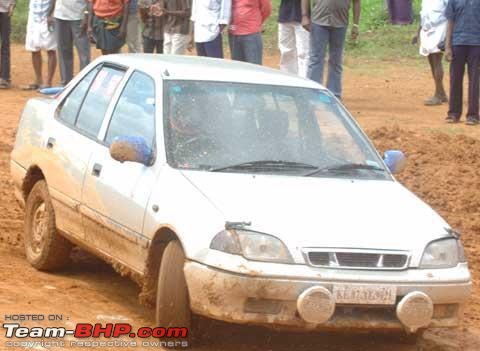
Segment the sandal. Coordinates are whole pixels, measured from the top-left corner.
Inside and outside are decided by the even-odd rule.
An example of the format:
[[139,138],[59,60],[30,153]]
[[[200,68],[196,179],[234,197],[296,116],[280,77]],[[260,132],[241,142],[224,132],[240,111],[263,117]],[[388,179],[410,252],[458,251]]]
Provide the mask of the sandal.
[[474,126],[479,124],[479,118],[477,117],[469,116],[471,117],[467,117],[467,119],[466,124],[470,126]]
[[455,123],[459,123],[460,120],[461,119],[454,116],[450,115],[448,116],[447,116],[445,120],[447,124],[448,123],[452,123],[451,124]]
[[436,96],[434,96],[430,98],[426,100],[425,99],[424,105],[427,106],[437,106],[442,104],[442,99]]
[[0,89],[10,89],[11,87],[11,83],[9,81],[1,80],[0,83]]
[[26,85],[20,87],[21,89],[26,91],[37,90],[41,87],[39,86],[41,85],[34,83]]

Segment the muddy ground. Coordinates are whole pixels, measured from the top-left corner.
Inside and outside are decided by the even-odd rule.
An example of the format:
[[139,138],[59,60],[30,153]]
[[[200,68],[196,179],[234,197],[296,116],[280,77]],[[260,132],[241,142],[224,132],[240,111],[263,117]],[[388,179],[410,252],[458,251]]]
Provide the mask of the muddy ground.
[[[463,326],[455,330],[445,331],[428,331],[417,347],[404,345],[393,337],[374,334],[355,335],[349,334],[296,334],[267,331],[261,328],[232,326],[204,321],[205,339],[193,348],[199,350],[353,350],[387,350],[392,351],[415,350],[442,351],[449,350],[480,350],[480,294],[478,288],[480,273],[480,127],[468,127],[463,124],[452,126],[443,123],[446,107],[423,107],[422,102],[432,91],[430,74],[421,61],[375,62],[349,59],[346,63],[345,76],[345,103],[380,150],[398,148],[406,153],[409,161],[407,170],[398,177],[400,181],[426,201],[462,233],[474,280],[474,293],[467,307]],[[64,319],[53,324],[71,327],[78,322],[95,323],[120,322],[127,321],[137,327],[153,324],[153,313],[138,303],[137,296],[139,289],[133,282],[116,274],[110,267],[100,261],[81,252],[77,253],[73,264],[65,271],[54,274],[37,272],[26,263],[22,248],[22,225],[23,213],[15,202],[9,177],[9,156],[19,115],[27,99],[36,94],[15,89],[0,92],[0,319],[2,323],[8,314],[62,314]],[[19,46],[14,48],[12,72],[15,85],[28,84],[31,76],[30,62],[27,53]],[[277,57],[268,57],[268,65],[276,66]],[[4,331],[0,335],[0,350],[4,351]],[[24,325],[34,326],[35,322],[28,322]],[[135,350],[153,349],[140,347]]]

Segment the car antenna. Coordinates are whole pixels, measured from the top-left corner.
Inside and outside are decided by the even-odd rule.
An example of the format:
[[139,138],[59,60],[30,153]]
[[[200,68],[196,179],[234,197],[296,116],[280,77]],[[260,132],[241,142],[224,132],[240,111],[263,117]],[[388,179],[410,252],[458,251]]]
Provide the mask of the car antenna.
[[168,70],[169,69],[165,69],[165,70],[163,74],[168,77],[169,75],[170,77],[170,74]]
[[249,226],[251,226],[251,222],[232,222],[226,221],[225,224],[225,229],[229,229],[242,228]]

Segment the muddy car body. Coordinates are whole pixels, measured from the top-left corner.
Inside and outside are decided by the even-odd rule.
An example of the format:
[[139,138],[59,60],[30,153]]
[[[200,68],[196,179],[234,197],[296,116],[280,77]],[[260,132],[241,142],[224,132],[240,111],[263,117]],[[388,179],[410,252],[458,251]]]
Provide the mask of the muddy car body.
[[144,298],[156,301],[158,325],[189,325],[192,313],[235,323],[256,324],[305,330],[345,328],[404,329],[413,334],[428,327],[452,327],[458,325],[463,306],[470,294],[471,280],[460,239],[443,219],[390,175],[404,166],[401,152],[387,151],[383,161],[339,101],[317,83],[261,67],[240,63],[197,58],[139,55],[114,55],[98,59],[88,66],[55,99],[31,99],[23,111],[10,164],[17,197],[26,209],[25,242],[27,258],[38,269],[55,269],[66,263],[72,242],[102,257],[143,285]]

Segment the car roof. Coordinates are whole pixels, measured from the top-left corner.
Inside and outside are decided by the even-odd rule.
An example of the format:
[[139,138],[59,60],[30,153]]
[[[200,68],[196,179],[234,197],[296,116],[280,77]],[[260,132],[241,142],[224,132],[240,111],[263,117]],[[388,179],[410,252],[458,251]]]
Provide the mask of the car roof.
[[149,74],[154,77],[161,75],[162,79],[167,80],[194,80],[209,81],[232,82],[289,86],[323,89],[326,89],[316,82],[277,70],[262,66],[236,61],[185,55],[141,54],[117,54],[113,55],[102,56],[99,60],[126,66],[137,69]]

